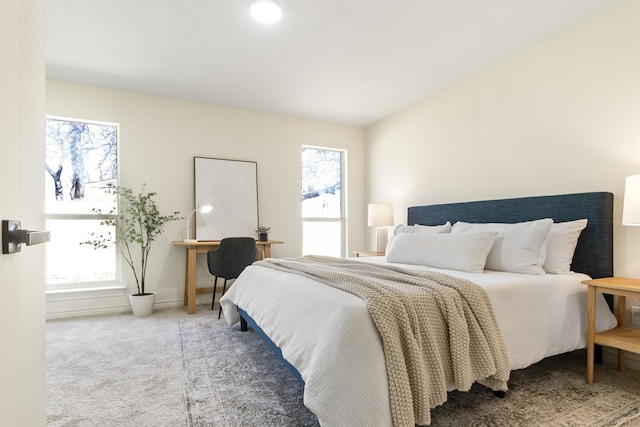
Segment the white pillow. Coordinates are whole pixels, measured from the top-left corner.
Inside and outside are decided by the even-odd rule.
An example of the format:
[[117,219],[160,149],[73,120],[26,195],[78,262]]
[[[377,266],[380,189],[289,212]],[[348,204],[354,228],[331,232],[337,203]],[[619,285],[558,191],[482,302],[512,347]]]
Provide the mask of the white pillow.
[[418,225],[408,226],[400,224],[395,227],[390,237],[389,237],[386,250],[388,251],[395,236],[401,233],[415,233],[428,234],[445,233],[449,233],[451,229],[451,223],[447,221],[444,225],[430,226]]
[[550,229],[548,242],[546,250],[546,258],[543,267],[546,273],[559,274],[568,274],[571,270],[571,265],[578,239],[582,230],[586,228],[588,222],[587,218],[578,220],[559,223],[553,223]]
[[487,256],[494,243],[497,232],[487,232],[455,234],[399,233],[395,238],[387,254],[387,261],[392,262],[422,265],[432,267],[476,273],[482,273],[486,262]]
[[456,222],[452,227],[451,233],[463,233],[485,231],[494,231],[498,232],[494,245],[487,257],[485,268],[491,270],[512,272],[526,274],[546,274],[542,266],[545,260],[548,237],[553,220],[548,218],[539,220],[512,224],[500,223],[475,224],[462,222]]

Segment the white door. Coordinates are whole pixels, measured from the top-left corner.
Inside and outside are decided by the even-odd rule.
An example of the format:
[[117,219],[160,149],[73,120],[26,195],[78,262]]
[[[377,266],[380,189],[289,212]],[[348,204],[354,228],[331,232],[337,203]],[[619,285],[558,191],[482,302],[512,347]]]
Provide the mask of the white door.
[[[1,0],[0,5],[0,219],[14,219],[22,222],[23,228],[37,230],[44,226],[44,167],[45,70],[44,59],[44,5],[43,1]],[[20,253],[0,256],[0,426],[46,426],[45,325],[44,289],[45,279],[45,245],[23,247]]]

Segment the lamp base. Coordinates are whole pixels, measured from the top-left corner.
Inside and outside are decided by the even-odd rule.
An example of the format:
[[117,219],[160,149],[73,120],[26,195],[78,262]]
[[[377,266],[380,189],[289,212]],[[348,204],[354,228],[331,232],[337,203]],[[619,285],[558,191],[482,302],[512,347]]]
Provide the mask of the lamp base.
[[387,244],[388,239],[387,234],[387,228],[383,226],[381,226],[377,228],[377,252],[381,253],[385,253]]
[[196,239],[184,239],[183,242],[190,243],[196,243],[199,241]]

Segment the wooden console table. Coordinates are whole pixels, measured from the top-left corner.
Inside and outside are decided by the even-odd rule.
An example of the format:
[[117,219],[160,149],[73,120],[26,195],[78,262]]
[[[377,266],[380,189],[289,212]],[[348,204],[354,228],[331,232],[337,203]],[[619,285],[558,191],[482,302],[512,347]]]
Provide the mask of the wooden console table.
[[[171,244],[175,246],[186,247],[186,253],[185,283],[184,288],[184,305],[188,307],[188,314],[196,314],[196,295],[199,293],[209,293],[213,292],[213,287],[196,288],[196,255],[199,253],[206,253],[210,250],[216,248],[220,245],[220,241],[175,241]],[[271,257],[271,244],[282,244],[282,241],[268,240],[270,241],[256,241],[258,252],[258,260]]]

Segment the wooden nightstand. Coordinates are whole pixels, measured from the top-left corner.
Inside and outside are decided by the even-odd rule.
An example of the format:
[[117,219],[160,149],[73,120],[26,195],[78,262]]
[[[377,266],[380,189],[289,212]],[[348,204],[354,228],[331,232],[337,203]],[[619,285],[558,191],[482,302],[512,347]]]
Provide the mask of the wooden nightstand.
[[384,256],[386,252],[382,252],[370,251],[365,250],[363,251],[352,251],[356,258],[357,257],[361,257],[380,256]]
[[[618,370],[624,371],[624,351],[629,351],[640,354],[640,330],[625,328],[626,306],[626,297],[640,298],[640,279],[634,279],[618,277],[605,278],[583,281],[582,283],[588,286],[587,325],[587,384],[593,384],[594,358],[594,344],[618,348]],[[595,334],[595,301],[597,292],[617,295],[617,310],[616,315],[618,323],[616,328]]]

